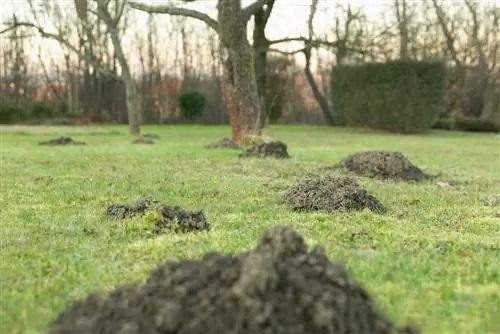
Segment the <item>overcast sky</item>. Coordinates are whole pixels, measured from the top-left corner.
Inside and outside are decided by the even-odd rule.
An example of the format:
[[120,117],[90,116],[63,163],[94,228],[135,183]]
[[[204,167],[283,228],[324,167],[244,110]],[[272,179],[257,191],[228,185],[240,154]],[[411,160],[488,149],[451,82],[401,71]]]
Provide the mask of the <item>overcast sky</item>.
[[[303,35],[307,34],[307,19],[309,12],[310,0],[276,0],[274,9],[266,30],[269,40]],[[369,20],[376,21],[384,13],[389,14],[388,10],[392,0],[319,0],[319,5],[314,24],[316,33],[322,34],[333,28],[336,15],[336,5],[349,3],[354,7],[362,7]],[[134,58],[134,37],[138,31],[146,29],[147,14],[133,10],[134,20],[130,20],[135,24],[128,29],[122,41],[125,48],[131,55],[132,67],[139,60]],[[0,19],[11,17],[13,12],[22,17],[27,11],[26,0],[3,0],[3,9],[0,14]],[[198,0],[196,3],[182,6],[202,11],[216,17],[216,0]],[[55,41],[34,40],[32,46],[42,45],[51,58],[60,58],[62,52]],[[189,20],[190,24],[200,35],[207,29],[204,24],[195,20]],[[169,0],[140,0],[140,2],[150,4],[165,4]],[[51,0],[71,7],[74,0]],[[482,0],[481,3],[495,3],[500,5],[500,0]],[[241,0],[244,6],[254,1],[252,0]],[[460,0],[441,0],[450,4]],[[33,52],[33,60],[37,61],[35,52]],[[294,45],[288,45],[287,48],[294,48]],[[178,1],[169,1],[173,3],[181,3]]]

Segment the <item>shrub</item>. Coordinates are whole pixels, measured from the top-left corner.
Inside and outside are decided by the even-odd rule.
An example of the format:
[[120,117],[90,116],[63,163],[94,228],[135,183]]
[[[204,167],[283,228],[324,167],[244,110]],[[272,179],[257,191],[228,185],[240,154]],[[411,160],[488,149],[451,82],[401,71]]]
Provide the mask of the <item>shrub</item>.
[[336,113],[336,124],[343,125],[361,127],[405,133],[414,133],[423,132],[431,128],[437,120],[444,107],[445,78],[446,74],[444,64],[440,62],[424,62],[402,60],[383,63],[371,63],[358,66],[337,66],[333,68],[331,77],[332,83],[332,102],[333,108]]
[[5,105],[0,105],[0,124],[5,124],[14,123],[25,119],[25,113],[24,109],[16,107]]
[[205,107],[205,96],[198,91],[187,91],[180,95],[179,100],[179,104],[182,118],[188,120],[192,120],[202,115]]
[[438,120],[434,126],[435,129],[449,130],[454,131],[483,132],[487,132],[500,133],[500,122],[492,120],[467,117],[459,117],[457,118],[442,118]]
[[35,102],[30,108],[30,109],[29,113],[31,118],[40,119],[50,118],[54,116],[55,112],[53,110],[52,106],[48,103],[44,101],[40,101],[42,102]]

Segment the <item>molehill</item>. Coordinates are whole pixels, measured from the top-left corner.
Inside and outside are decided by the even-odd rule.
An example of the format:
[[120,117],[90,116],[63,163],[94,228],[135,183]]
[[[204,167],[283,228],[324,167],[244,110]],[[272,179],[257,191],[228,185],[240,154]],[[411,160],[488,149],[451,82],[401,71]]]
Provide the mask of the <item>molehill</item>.
[[112,220],[121,220],[134,217],[143,216],[148,213],[151,213],[150,217],[152,217],[151,226],[151,231],[157,234],[167,231],[181,232],[184,233],[195,231],[207,231],[211,228],[202,211],[187,211],[178,206],[171,206],[158,202],[151,197],[142,195],[138,198],[136,202],[131,204],[123,204],[119,203],[109,205],[106,209],[106,216]]
[[341,169],[355,174],[361,176],[386,180],[423,181],[432,177],[426,174],[420,169],[409,161],[401,152],[391,151],[367,151],[363,152],[357,152],[350,155],[335,165],[328,169]]
[[220,140],[206,145],[205,146],[206,149],[213,149],[217,148],[230,149],[239,149],[241,148],[240,145],[235,144],[232,140],[226,137],[225,137]]
[[151,135],[144,135],[137,138],[132,141],[132,144],[154,144],[154,137],[151,137]]
[[54,146],[63,145],[86,145],[86,143],[81,141],[76,141],[74,140],[70,137],[65,137],[61,136],[61,137],[45,141],[41,141],[37,144],[42,145]]
[[365,290],[350,277],[342,264],[329,261],[322,247],[317,245],[310,253],[302,237],[291,228],[282,226],[264,232],[257,247],[253,250],[231,256],[214,253],[206,253],[201,260],[166,261],[153,270],[145,282],[121,286],[106,295],[94,293],[70,306],[59,314],[48,329],[47,334],[111,333],[116,334],[134,333],[145,334],[264,334],[324,334],[344,333],[377,334],[419,333],[418,329],[408,327],[398,327],[378,312],[372,299]]
[[280,159],[287,159],[291,158],[288,152],[287,145],[280,141],[274,141],[251,146],[250,148],[246,149],[240,154],[239,158],[248,157],[254,157],[261,158],[272,157]]
[[377,213],[385,213],[387,210],[377,199],[360,186],[354,178],[343,176],[334,176],[328,175],[324,177],[316,176],[306,178],[295,186],[287,190],[282,197],[282,202],[288,205],[294,211],[304,211],[308,212],[315,211],[331,213],[338,211],[361,210],[366,208]]

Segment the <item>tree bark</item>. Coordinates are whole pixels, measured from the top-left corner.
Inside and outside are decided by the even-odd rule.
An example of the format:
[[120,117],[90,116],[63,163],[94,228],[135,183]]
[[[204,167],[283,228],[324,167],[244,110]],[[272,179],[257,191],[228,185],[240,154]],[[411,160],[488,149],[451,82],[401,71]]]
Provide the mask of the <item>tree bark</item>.
[[[233,103],[228,104],[228,112],[234,116],[230,117],[233,121],[233,141],[238,144],[244,138],[249,135],[260,135],[261,131],[260,126],[260,119],[262,107],[258,92],[254,69],[254,58],[252,48],[248,42],[246,34],[246,27],[247,21],[243,14],[240,1],[236,0],[219,0],[218,5],[218,17],[219,27],[218,31],[221,45],[221,53],[223,60],[224,68],[224,72],[225,99],[235,101]],[[240,133],[234,138],[235,131]],[[233,97],[228,98],[229,91]]]
[[304,69],[304,73],[313,93],[314,96],[318,104],[327,123],[331,126],[335,125],[336,121],[332,112],[325,97],[321,92],[315,80],[310,68],[311,47],[307,45],[304,51],[304,55],[306,59],[306,64]]
[[245,8],[241,8],[241,0],[218,0],[217,4],[218,14],[218,20],[215,20],[208,15],[191,9],[177,7],[170,5],[158,5],[152,6],[130,1],[129,5],[133,8],[151,13],[160,13],[178,16],[190,17],[205,22],[208,26],[217,31],[219,37],[221,57],[224,72],[222,85],[224,98],[226,102],[233,135],[233,141],[238,144],[247,135],[261,135],[261,124],[260,119],[262,111],[262,107],[258,91],[254,67],[254,51],[247,39],[247,24],[251,17],[266,5],[270,5],[275,0],[256,0]]
[[[124,83],[125,87],[127,114],[130,134],[136,136],[140,134],[141,116],[141,106],[140,97],[122,47],[118,30],[116,26],[112,21],[106,9],[100,7],[99,10],[105,21],[109,32],[115,55],[120,65],[121,71],[120,77]],[[98,6],[101,6],[100,2]]]
[[274,0],[267,4],[267,8],[261,8],[255,13],[254,18],[253,45],[255,54],[254,57],[254,68],[258,92],[261,100],[260,128],[263,129],[267,124],[271,107],[271,101],[269,101],[269,94],[267,94],[268,86],[267,73],[268,69],[267,62],[267,55],[270,45],[265,33],[265,29],[275,2]]

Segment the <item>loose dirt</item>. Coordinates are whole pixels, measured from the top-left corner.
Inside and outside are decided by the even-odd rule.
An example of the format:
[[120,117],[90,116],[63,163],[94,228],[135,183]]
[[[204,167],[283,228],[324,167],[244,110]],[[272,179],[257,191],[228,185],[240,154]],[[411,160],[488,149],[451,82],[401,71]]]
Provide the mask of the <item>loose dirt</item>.
[[132,144],[155,144],[154,139],[148,136],[141,136],[132,141]]
[[419,334],[419,330],[408,326],[399,328],[377,310],[371,297],[348,273],[342,263],[330,262],[322,246],[317,246],[309,252],[303,237],[289,227],[274,227],[263,233],[256,249],[231,256],[208,252],[199,260],[166,261],[153,270],[145,282],[124,285],[105,295],[96,292],[70,306],[56,317],[46,334],[114,333],[165,334],[327,334],[351,333],[366,334]]
[[411,163],[401,152],[391,151],[366,151],[351,154],[336,165],[327,169],[341,169],[359,176],[374,178],[385,180],[422,181],[432,178],[432,176],[426,174],[419,168]]
[[241,147],[233,142],[230,138],[225,137],[220,140],[212,143],[210,143],[204,146],[207,149],[214,149],[218,148],[227,149],[241,149]]
[[280,141],[272,141],[274,142],[265,143],[253,146],[243,151],[243,153],[239,156],[240,158],[249,157],[264,158],[271,157],[279,159],[287,159],[291,158],[288,152],[288,149],[286,144]]
[[317,176],[307,178],[285,192],[282,197],[282,202],[288,205],[294,211],[314,212],[313,211],[332,213],[338,211],[363,210],[365,208],[378,213],[385,213],[387,210],[377,199],[360,186],[354,178],[342,176],[334,176],[328,175],[324,177]]
[[206,219],[205,214],[201,211],[189,211],[177,206],[170,206],[159,202],[148,196],[140,196],[135,203],[129,204],[111,204],[106,209],[106,216],[112,220],[120,220],[137,217],[141,217],[149,213],[153,213],[148,217],[152,217],[151,225],[151,229],[154,233],[159,234],[163,232],[170,231],[185,233],[196,231],[207,231],[211,228]]
[[42,145],[53,146],[64,145],[86,145],[86,143],[81,141],[76,141],[74,140],[70,137],[61,137],[53,139],[46,141],[42,141],[37,144]]

